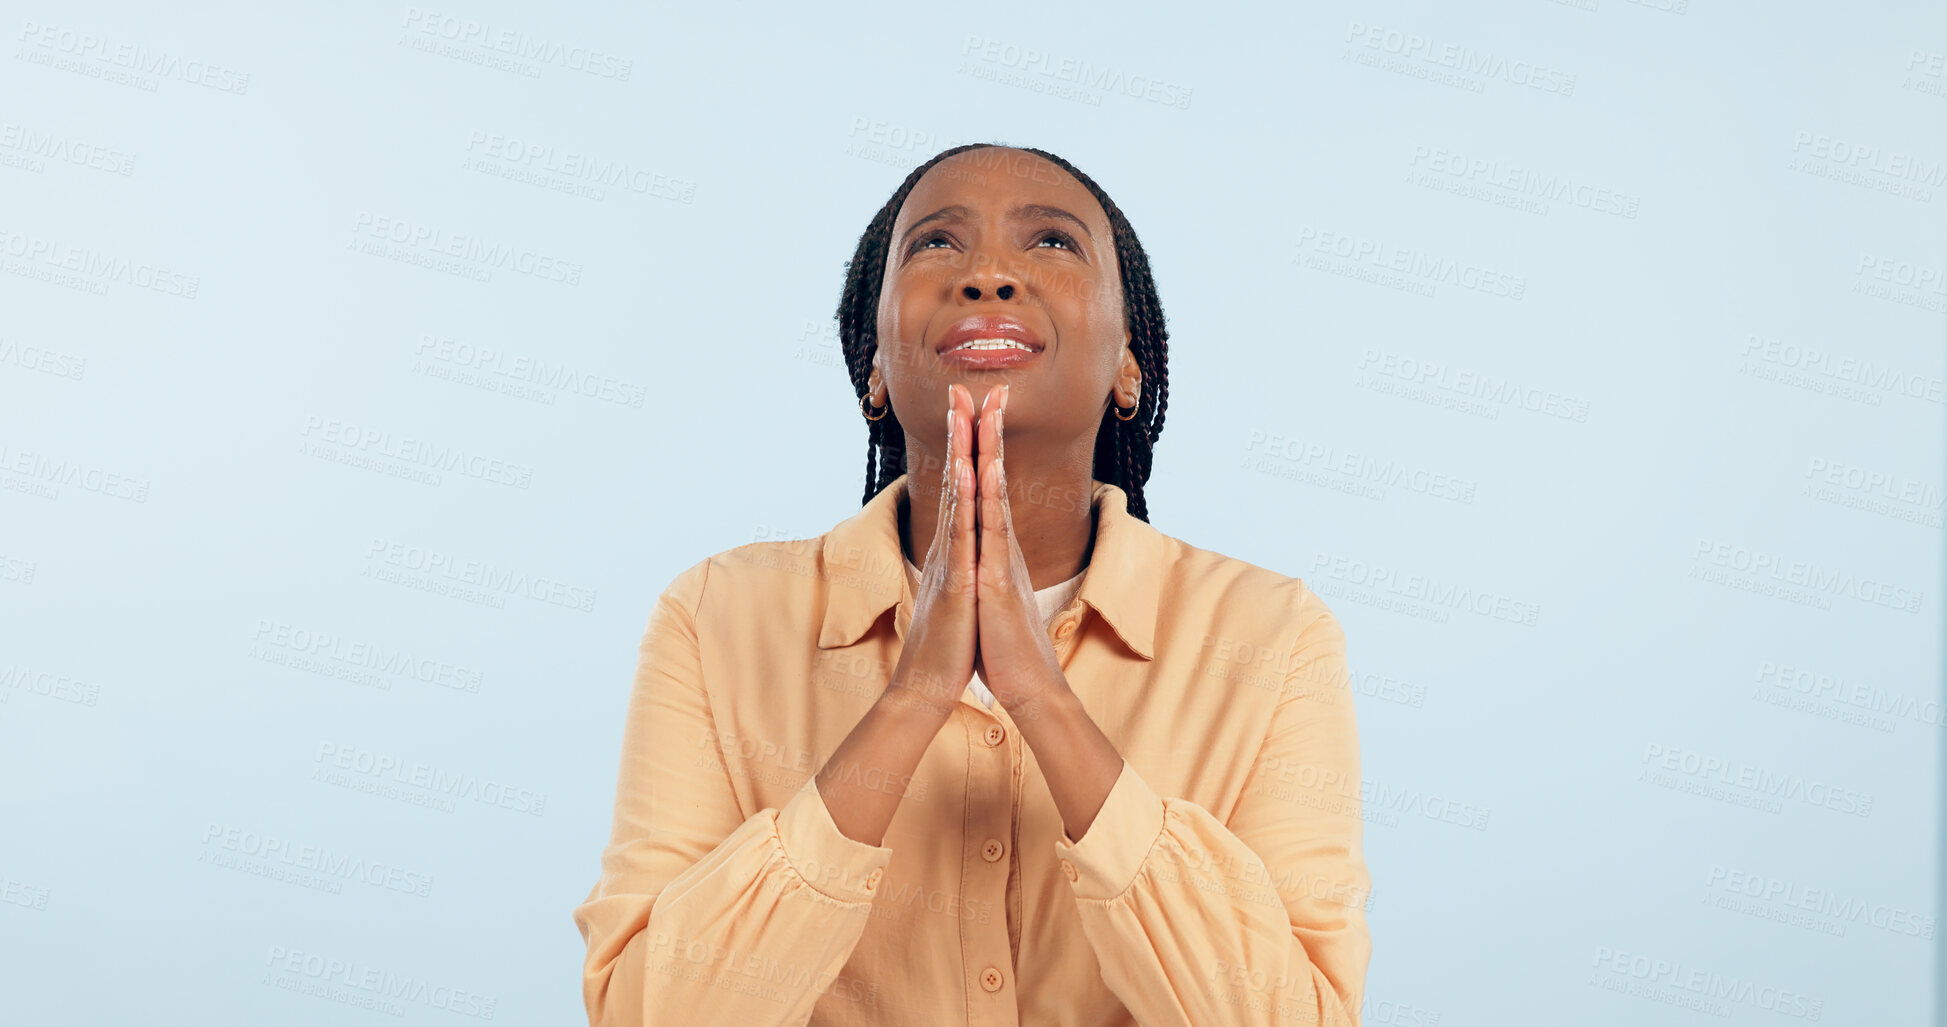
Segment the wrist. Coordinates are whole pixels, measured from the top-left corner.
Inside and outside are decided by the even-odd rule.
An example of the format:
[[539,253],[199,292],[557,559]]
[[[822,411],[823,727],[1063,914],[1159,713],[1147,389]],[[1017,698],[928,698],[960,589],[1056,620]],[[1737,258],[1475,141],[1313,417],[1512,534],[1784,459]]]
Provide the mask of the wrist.
[[957,693],[951,696],[944,694],[943,686],[927,687],[896,676],[888,685],[875,703],[874,712],[878,715],[901,721],[920,720],[943,722],[947,719],[958,699]]
[[1063,675],[1057,672],[1049,676],[1038,675],[1024,687],[1010,688],[1004,693],[999,689],[995,689],[996,696],[1011,717],[1022,724],[1025,732],[1029,723],[1062,717],[1079,710],[1079,702]]

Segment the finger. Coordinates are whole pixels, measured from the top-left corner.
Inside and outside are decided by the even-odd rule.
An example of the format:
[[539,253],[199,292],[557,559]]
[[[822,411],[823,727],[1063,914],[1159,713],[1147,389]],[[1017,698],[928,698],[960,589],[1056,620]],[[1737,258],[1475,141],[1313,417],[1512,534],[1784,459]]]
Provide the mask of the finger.
[[987,475],[982,484],[983,524],[981,544],[981,564],[992,581],[1010,583],[1024,594],[1032,591],[1024,558],[1020,550],[1012,521],[1004,452],[1004,409],[996,410],[991,418],[993,423],[994,453],[987,467]]
[[958,483],[956,487],[956,509],[954,515],[955,526],[950,547],[950,557],[956,584],[959,589],[969,592],[974,588],[977,552],[977,540],[975,535],[976,493],[972,462],[963,455],[956,458]]
[[972,588],[977,546],[974,530],[976,494],[972,446],[972,395],[963,387],[956,386],[959,393],[955,412],[956,434],[955,453],[956,475],[953,526],[949,547],[951,567],[961,588]]
[[1013,529],[1005,460],[1005,410],[1009,401],[1010,389],[1003,385],[994,413],[994,461],[997,492],[1003,533],[1008,542],[1010,552],[1018,562],[1020,556]]
[[997,460],[1004,460],[1004,417],[1012,387],[1002,384],[994,412],[994,452]]
[[967,459],[971,465],[975,450],[975,412],[971,394],[964,385],[956,385],[951,387],[954,400],[954,410],[956,429],[954,444],[959,454]]
[[1020,548],[1012,519],[1012,508],[1009,500],[1010,488],[1007,477],[1004,456],[996,456],[996,474],[1001,505],[1001,533],[1006,542],[1006,550],[1014,579],[1027,594],[1032,592],[1031,578],[1025,562],[1025,558]]
[[1006,530],[1008,516],[1001,460],[996,456],[988,460],[980,491],[982,530],[980,541],[982,558],[985,564],[997,570],[1006,568],[1010,538]]
[[989,471],[994,457],[998,452],[995,412],[999,395],[1003,392],[1004,386],[994,386],[984,395],[979,419],[975,427],[976,465],[976,476],[982,491],[979,507],[981,522],[980,540],[984,543],[986,536],[986,519],[991,511],[985,495],[985,485],[990,480]]
[[979,519],[981,515],[979,504],[979,470],[984,449],[979,440],[980,423],[987,418],[987,402],[984,395],[977,407],[973,404],[973,392],[962,385],[968,399],[966,426],[968,424],[968,447],[966,451],[966,463],[968,467],[968,481],[972,482],[973,520],[968,521],[968,531],[973,537],[973,561],[979,561]]
[[922,572],[925,578],[937,577],[949,581],[955,569],[950,555],[956,530],[963,522],[955,520],[957,495],[966,489],[956,476],[955,451],[967,451],[970,444],[971,426],[964,412],[971,402],[964,396],[965,388],[949,385],[946,392],[948,403],[946,420],[948,445],[941,472],[941,485],[936,517],[936,531],[928,550],[928,565]]
[[936,530],[925,554],[930,568],[933,555],[943,550],[950,540],[950,515],[953,509],[954,463],[951,455],[955,439],[955,415],[956,399],[953,386],[949,385],[946,391],[948,454],[941,471],[939,497],[936,509]]

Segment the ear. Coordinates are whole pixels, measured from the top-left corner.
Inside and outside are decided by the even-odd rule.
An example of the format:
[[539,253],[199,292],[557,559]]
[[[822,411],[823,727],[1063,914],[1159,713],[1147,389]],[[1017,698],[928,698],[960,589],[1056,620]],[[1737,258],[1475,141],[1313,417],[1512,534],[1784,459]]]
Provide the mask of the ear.
[[1125,345],[1113,388],[1113,396],[1117,405],[1125,409],[1134,408],[1139,403],[1142,392],[1143,378],[1140,366],[1132,350]]
[[867,395],[873,406],[886,406],[886,388],[882,371],[883,360],[882,356],[883,350],[876,349],[872,361],[872,368],[868,376]]

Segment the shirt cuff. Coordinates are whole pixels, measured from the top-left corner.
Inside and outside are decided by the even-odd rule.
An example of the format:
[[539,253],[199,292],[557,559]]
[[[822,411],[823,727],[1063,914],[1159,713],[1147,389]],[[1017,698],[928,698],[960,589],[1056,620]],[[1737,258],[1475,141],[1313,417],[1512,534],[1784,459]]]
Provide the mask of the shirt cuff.
[[777,829],[781,847],[789,864],[812,888],[838,902],[872,902],[893,851],[890,847],[869,845],[846,836],[837,828],[817,787],[814,773],[777,815]]
[[1071,844],[1063,834],[1056,839],[1056,852],[1078,898],[1100,900],[1116,897],[1129,888],[1163,831],[1164,801],[1144,782],[1125,758],[1120,775],[1082,839]]

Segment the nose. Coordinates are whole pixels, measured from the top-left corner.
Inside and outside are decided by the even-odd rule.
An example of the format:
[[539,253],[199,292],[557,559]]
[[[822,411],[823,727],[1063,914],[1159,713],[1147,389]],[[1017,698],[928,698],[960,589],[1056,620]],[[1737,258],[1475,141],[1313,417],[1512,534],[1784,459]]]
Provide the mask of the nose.
[[996,254],[985,248],[974,249],[960,276],[958,294],[967,302],[975,302],[987,299],[1011,300],[1023,291],[1023,281],[1019,274]]
[[[992,295],[1003,300],[1011,299],[1016,287],[1010,283],[1006,283],[992,289]],[[969,300],[976,301],[983,298],[983,293],[980,286],[969,284],[962,287],[962,295]]]

